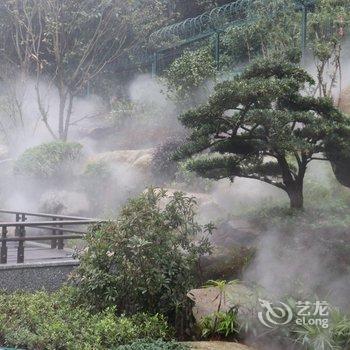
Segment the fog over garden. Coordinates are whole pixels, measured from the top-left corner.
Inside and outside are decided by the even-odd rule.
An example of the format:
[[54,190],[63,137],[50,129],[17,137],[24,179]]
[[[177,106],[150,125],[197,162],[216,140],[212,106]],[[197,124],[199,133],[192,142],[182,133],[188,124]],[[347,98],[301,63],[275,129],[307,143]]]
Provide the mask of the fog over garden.
[[2,0],[0,6],[0,225],[2,229],[0,259],[0,349],[227,350],[350,350],[350,0]]

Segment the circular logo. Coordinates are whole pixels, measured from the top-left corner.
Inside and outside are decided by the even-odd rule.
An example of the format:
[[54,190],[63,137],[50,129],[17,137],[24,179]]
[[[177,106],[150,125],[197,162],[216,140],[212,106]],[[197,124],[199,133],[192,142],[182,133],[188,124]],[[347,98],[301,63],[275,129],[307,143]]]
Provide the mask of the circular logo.
[[293,312],[290,306],[282,302],[279,302],[279,306],[274,306],[271,302],[261,299],[259,299],[260,304],[264,310],[258,313],[258,317],[260,322],[265,326],[269,328],[274,328],[278,326],[289,324],[293,318]]

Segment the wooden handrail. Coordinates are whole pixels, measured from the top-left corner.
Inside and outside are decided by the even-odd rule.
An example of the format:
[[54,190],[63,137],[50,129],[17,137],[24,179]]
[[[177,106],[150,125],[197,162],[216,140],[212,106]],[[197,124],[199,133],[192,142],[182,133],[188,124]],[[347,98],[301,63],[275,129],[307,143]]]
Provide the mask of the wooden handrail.
[[34,226],[34,228],[49,230],[53,230],[59,232],[66,232],[79,234],[84,235],[86,234],[86,232],[77,230],[70,229],[68,228],[64,228],[48,226],[44,226],[38,225],[40,226]]
[[78,225],[104,223],[108,221],[102,220],[92,220],[88,219],[86,220],[70,220],[52,221],[48,221],[26,222],[0,222],[0,227],[31,227],[47,225]]
[[21,215],[37,217],[62,219],[73,220],[93,220],[92,218],[88,218],[75,216],[59,215],[55,214],[39,213],[28,212],[20,211],[16,211],[6,210],[0,209],[0,213],[11,214],[17,214]]
[[[57,239],[57,235],[46,235],[46,236],[18,237],[11,237],[1,238],[0,236],[0,242],[13,242],[38,241],[45,241],[53,239]],[[84,235],[60,235],[59,238],[62,239],[79,239],[84,238]]]
[[[105,220],[92,219],[52,215],[9,211],[0,210],[0,212],[7,213],[16,214],[16,222],[0,222],[1,234],[0,243],[1,241],[0,260],[1,264],[7,264],[7,253],[8,251],[7,242],[18,242],[17,255],[17,263],[24,263],[25,242],[30,241],[44,241],[51,240],[51,249],[57,248],[60,250],[64,249],[64,240],[73,239],[83,239],[87,232],[76,230],[66,226],[78,226],[95,224],[109,222]],[[26,236],[26,228],[32,228],[43,229],[52,231],[52,235],[32,236]],[[25,221],[27,215],[32,216],[39,216],[48,217],[52,219],[51,221],[41,221],[29,222]],[[15,237],[7,237],[9,227],[15,227]],[[64,232],[70,233],[72,234],[63,234]]]

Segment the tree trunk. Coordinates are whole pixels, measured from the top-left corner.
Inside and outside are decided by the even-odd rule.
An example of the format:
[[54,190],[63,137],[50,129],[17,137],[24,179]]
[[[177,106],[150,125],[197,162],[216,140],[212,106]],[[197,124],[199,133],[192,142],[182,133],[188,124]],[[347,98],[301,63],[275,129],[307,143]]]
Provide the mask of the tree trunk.
[[59,140],[65,141],[64,130],[65,111],[66,107],[66,103],[67,95],[65,91],[64,92],[62,87],[60,87],[59,90],[59,113],[58,130]]
[[298,184],[292,184],[294,185],[287,189],[287,193],[289,197],[290,201],[290,205],[291,209],[299,209],[297,210],[303,209],[303,200],[304,202],[303,195],[303,189],[302,185]]

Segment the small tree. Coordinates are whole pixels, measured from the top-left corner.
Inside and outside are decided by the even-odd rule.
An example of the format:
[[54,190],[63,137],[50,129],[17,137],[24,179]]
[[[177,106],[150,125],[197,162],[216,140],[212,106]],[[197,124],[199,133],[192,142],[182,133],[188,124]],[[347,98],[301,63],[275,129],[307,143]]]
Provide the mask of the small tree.
[[349,121],[335,108],[331,99],[310,97],[305,94],[305,86],[314,84],[313,79],[302,69],[291,63],[280,60],[263,59],[254,63],[232,81],[227,81],[217,85],[214,94],[206,105],[186,113],[180,117],[183,124],[193,131],[187,143],[177,153],[175,158],[179,159],[190,158],[186,167],[202,176],[215,179],[229,178],[233,180],[235,176],[259,180],[284,190],[290,198],[291,207],[299,209],[303,207],[303,181],[308,164],[315,159],[328,160],[325,151],[330,143],[343,147],[349,142]]

